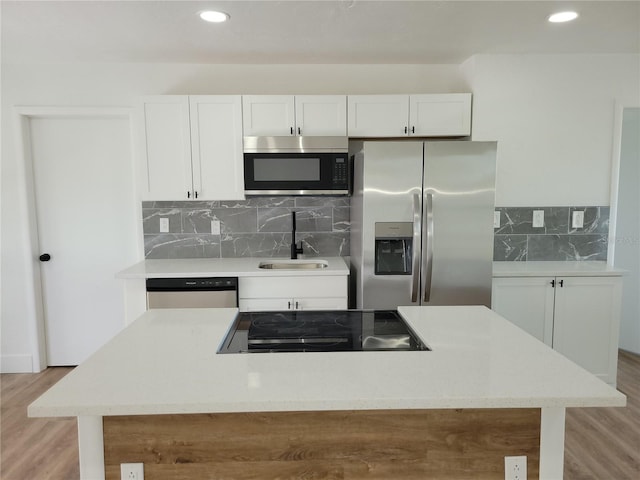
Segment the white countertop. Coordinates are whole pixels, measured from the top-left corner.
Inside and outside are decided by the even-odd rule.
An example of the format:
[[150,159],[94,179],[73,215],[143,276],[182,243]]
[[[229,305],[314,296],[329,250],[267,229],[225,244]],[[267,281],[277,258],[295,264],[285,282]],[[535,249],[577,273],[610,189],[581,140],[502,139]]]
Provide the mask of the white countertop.
[[605,262],[599,261],[578,261],[574,262],[552,261],[534,261],[530,262],[493,262],[493,277],[512,277],[535,276],[620,276],[625,275],[626,271],[609,265]]
[[624,406],[626,397],[485,307],[400,307],[399,311],[418,334],[434,350],[430,352],[363,352],[215,354],[237,311],[233,309],[152,310],[143,315],[28,407],[29,416],[95,416],[182,413],[380,409],[491,408]]
[[259,262],[271,262],[278,261],[291,262],[289,258],[267,257],[263,258],[253,257],[244,257],[242,258],[217,258],[195,259],[162,259],[144,260],[116,274],[116,278],[133,279],[222,276],[231,276],[235,277],[248,276],[285,276],[318,275],[322,276],[349,275],[349,269],[343,257],[317,257],[300,258],[298,262],[311,261],[324,261],[328,264],[326,268],[310,269],[258,269]]

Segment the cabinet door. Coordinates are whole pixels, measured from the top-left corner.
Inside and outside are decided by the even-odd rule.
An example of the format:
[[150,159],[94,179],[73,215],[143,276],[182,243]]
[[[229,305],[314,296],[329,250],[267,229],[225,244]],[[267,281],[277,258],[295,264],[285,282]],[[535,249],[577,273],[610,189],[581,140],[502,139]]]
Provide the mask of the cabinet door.
[[556,291],[553,348],[606,382],[615,385],[616,379],[620,308],[622,280],[617,277],[559,277]]
[[409,107],[410,119],[409,123],[410,129],[410,135],[419,136],[468,136],[471,132],[471,93],[467,94],[437,94],[411,95]]
[[194,96],[189,98],[190,108],[194,196],[199,200],[233,200],[244,199],[242,120],[241,96]]
[[348,298],[348,276],[310,276],[273,276],[239,277],[239,299],[260,298],[320,298],[341,297]]
[[353,137],[399,137],[408,135],[409,101],[409,95],[355,95],[348,97],[348,136]]
[[347,309],[347,297],[332,297],[330,298],[293,298],[295,310],[338,310]]
[[239,311],[281,311],[293,309],[294,304],[292,298],[249,298],[251,299],[243,298],[239,298]]
[[554,278],[542,277],[511,277],[507,278],[494,278],[492,286],[492,309],[533,336],[551,347],[552,343],[554,313],[554,289],[551,282]]
[[289,95],[247,95],[242,97],[243,113],[243,122],[244,136],[287,136],[295,134],[295,118],[294,97]]
[[307,136],[347,136],[347,108],[345,95],[312,95],[310,96],[295,96],[295,104],[296,134]]
[[192,196],[191,146],[189,120],[189,104],[187,96],[158,96],[143,98],[140,105],[139,112],[141,124],[141,155],[143,163],[140,170],[141,174],[141,182],[140,189],[142,198],[146,200],[186,200]]

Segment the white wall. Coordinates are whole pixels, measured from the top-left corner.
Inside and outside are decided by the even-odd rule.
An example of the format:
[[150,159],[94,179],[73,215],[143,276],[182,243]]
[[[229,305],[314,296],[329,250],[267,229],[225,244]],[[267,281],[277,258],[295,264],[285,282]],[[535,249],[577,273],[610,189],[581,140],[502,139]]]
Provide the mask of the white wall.
[[613,131],[614,101],[619,98],[637,98],[640,72],[638,56],[603,55],[599,56],[540,56],[489,55],[475,57],[462,66],[448,65],[144,65],[137,64],[63,65],[2,65],[2,212],[1,229],[2,261],[1,350],[3,358],[28,356],[33,339],[29,329],[30,301],[25,292],[29,279],[25,273],[29,255],[24,183],[15,154],[14,129],[10,112],[12,105],[105,106],[125,106],[134,104],[136,96],[157,94],[328,93],[374,94],[379,93],[435,93],[474,91],[473,138],[499,141],[497,205],[504,206],[608,205]]
[[626,55],[480,55],[463,65],[474,94],[472,135],[475,140],[498,140],[498,160],[496,204],[502,206],[603,206],[610,204],[610,184],[615,106],[616,100],[627,99],[634,104],[640,96],[640,56]]
[[16,105],[49,106],[132,106],[139,95],[170,94],[313,93],[406,93],[465,92],[470,90],[458,66],[452,65],[240,65],[163,65],[117,64],[67,65],[2,65],[2,143],[1,228],[2,264],[0,326],[2,365],[3,371],[29,371],[35,334],[29,326],[34,323],[32,301],[27,294],[29,262],[33,261],[28,239],[25,182],[16,156],[15,133],[11,108]]
[[618,188],[617,229],[614,239],[615,243],[615,257],[614,265],[627,271],[623,281],[623,288],[620,331],[620,348],[640,354],[640,284],[640,107],[629,107],[620,112],[623,117],[620,140],[620,175]]

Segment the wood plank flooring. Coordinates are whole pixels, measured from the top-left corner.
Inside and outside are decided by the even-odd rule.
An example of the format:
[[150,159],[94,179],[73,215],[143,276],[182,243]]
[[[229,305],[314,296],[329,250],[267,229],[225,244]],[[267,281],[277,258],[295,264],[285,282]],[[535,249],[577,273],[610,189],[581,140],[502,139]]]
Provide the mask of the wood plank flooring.
[[[77,440],[77,430],[75,418],[27,418],[26,409],[29,404],[72,369],[65,367],[50,368],[39,374],[1,374],[0,379],[0,403],[1,407],[0,428],[0,479],[8,480],[77,480],[79,476]],[[626,408],[605,408],[567,409],[565,464],[564,480],[636,480],[640,478],[640,356],[620,350],[618,370],[618,389],[628,396]]]

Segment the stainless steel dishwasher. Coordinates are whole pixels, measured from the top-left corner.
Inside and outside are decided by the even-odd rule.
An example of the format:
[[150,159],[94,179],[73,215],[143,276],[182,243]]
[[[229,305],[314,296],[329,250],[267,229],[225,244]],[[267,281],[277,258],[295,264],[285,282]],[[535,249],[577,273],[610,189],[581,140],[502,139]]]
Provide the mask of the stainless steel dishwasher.
[[201,278],[150,278],[146,280],[147,304],[147,309],[176,308],[211,308],[238,307],[238,279],[234,277],[203,277]]

